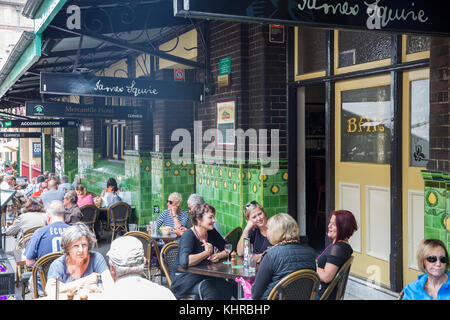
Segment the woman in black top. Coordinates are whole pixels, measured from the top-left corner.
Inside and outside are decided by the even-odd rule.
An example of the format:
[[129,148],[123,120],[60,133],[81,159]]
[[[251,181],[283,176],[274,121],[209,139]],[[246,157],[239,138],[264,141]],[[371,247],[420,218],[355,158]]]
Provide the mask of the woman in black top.
[[[352,255],[353,251],[348,241],[349,239],[357,229],[357,224],[352,212],[345,210],[341,210],[337,211],[333,211],[330,213],[328,225],[328,232],[327,234],[331,242],[317,258],[317,271],[321,281],[321,285],[317,296],[321,297],[324,292],[335,276],[341,267]],[[336,288],[327,299],[334,300],[336,296]]]
[[[224,279],[204,276],[190,273],[181,272],[177,269],[181,266],[184,270],[190,266],[194,266],[206,260],[216,263],[228,256],[224,248],[226,242],[214,227],[215,219],[215,208],[207,204],[202,204],[195,207],[191,214],[192,227],[183,233],[179,242],[179,249],[175,264],[171,272],[171,276],[173,281],[170,289],[178,299],[194,294],[199,295],[202,300],[229,300],[237,290],[236,284],[232,282],[228,282]],[[218,248],[219,252],[214,253],[214,247]]]
[[253,247],[253,253],[256,254],[256,261],[259,263],[261,259],[262,255],[271,244],[267,237],[267,216],[263,208],[260,204],[255,201],[251,201],[245,206],[244,210],[244,214],[247,224],[243,231],[240,239],[237,245],[237,253],[239,256],[243,256],[244,249],[243,251],[244,238],[249,238],[250,242]]

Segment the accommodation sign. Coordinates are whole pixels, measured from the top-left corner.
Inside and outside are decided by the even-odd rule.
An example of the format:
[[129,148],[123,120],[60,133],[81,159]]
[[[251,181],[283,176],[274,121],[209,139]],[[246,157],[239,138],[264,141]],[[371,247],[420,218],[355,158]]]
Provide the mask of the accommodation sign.
[[101,106],[59,102],[36,102],[30,101],[26,103],[26,115],[29,116],[47,117],[68,118],[100,118],[120,120],[122,119],[129,120],[148,120],[149,118],[148,108],[144,107],[118,106]]
[[450,23],[442,16],[443,12],[449,12],[449,1],[409,0],[396,1],[388,0],[234,0],[222,1],[200,0],[174,0],[174,8],[176,16],[199,18],[218,19],[273,23],[284,25],[298,25],[327,28],[338,28],[383,31],[402,33],[413,33],[446,36],[450,35]]
[[41,73],[40,86],[40,92],[46,94],[69,95],[92,96],[104,97],[107,96],[114,96],[144,99],[184,100],[187,101],[201,101],[203,93],[203,84],[199,83],[190,83],[175,81],[166,81],[152,80],[141,78],[128,78],[100,77],[84,74],[45,73]]
[[79,123],[79,120],[70,119],[54,120],[53,119],[47,120],[33,120],[35,119],[29,120],[10,120],[0,121],[0,128],[48,128],[71,127],[78,127]]

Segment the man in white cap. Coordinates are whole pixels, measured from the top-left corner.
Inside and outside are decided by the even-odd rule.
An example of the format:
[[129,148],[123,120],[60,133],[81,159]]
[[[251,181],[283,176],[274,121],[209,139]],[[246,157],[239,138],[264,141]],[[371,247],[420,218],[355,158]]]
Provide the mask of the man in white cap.
[[111,290],[105,291],[101,299],[116,300],[177,300],[172,292],[167,288],[146,279],[144,273],[144,269],[146,261],[142,244],[138,239],[132,236],[124,236],[112,241],[110,249],[106,254],[109,259],[110,271],[114,284]]

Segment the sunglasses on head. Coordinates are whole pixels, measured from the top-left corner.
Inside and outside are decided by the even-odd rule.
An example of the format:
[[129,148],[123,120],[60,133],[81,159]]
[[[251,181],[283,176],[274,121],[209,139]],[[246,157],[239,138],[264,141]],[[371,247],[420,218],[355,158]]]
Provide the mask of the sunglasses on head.
[[256,205],[259,203],[256,201],[253,201],[249,202],[247,205],[246,203],[246,208],[250,207],[252,205]]
[[[438,259],[438,257],[434,256],[430,256],[426,257],[426,260],[431,263],[435,263]],[[444,256],[440,256],[439,259],[442,264],[447,264],[448,262],[448,258]]]

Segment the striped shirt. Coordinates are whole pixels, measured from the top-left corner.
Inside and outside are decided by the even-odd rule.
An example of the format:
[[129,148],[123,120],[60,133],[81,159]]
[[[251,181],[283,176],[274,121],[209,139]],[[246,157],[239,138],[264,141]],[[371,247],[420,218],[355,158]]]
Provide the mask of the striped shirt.
[[[156,221],[157,225],[157,228],[159,228],[164,224],[165,226],[174,227],[174,222],[171,216],[170,215],[170,211],[167,209],[162,212],[159,216]],[[180,222],[182,227],[186,226],[186,223],[189,217],[189,216],[188,212],[182,210],[180,214],[179,213],[178,218]]]

